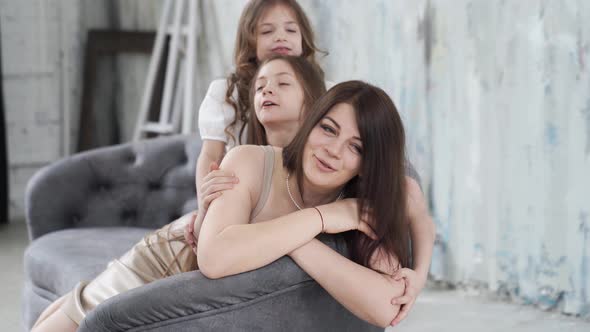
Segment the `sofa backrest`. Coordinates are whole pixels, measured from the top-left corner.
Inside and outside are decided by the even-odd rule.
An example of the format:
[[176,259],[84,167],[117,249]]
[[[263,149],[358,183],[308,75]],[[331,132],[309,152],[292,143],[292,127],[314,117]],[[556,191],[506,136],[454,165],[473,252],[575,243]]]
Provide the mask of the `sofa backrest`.
[[30,239],[34,239],[46,233],[66,228],[120,226],[130,226],[152,228],[160,227],[197,208],[195,184],[195,168],[201,145],[198,135],[178,136],[151,139],[98,149],[76,154],[53,163],[38,171],[28,183],[25,206]]

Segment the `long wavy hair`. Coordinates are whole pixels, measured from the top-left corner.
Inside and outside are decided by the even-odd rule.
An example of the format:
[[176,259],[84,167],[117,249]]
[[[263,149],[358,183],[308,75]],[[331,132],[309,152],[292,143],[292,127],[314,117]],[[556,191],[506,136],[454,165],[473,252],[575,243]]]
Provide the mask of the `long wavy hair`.
[[[225,128],[225,133],[238,144],[242,144],[241,139],[244,130],[248,122],[249,110],[251,106],[249,86],[259,66],[259,61],[256,55],[257,26],[261,17],[270,9],[278,5],[284,5],[292,10],[299,26],[302,37],[302,57],[318,67],[323,79],[324,74],[316,61],[316,52],[327,53],[318,49],[315,44],[315,37],[309,21],[301,6],[294,0],[250,0],[242,12],[239,22],[234,51],[235,72],[229,75],[227,82],[228,88],[224,100],[233,107],[235,112],[234,120]],[[238,138],[234,137],[230,130],[237,125],[238,121],[242,122]],[[234,90],[237,90],[237,101],[233,96]]]
[[[260,70],[267,64],[274,61],[284,61],[290,66],[303,90],[303,104],[299,118],[303,119],[316,101],[326,92],[326,88],[325,83],[321,69],[318,65],[313,63],[302,57],[290,56],[276,55],[266,60],[262,63],[254,76],[250,85],[250,94],[249,98],[252,103],[254,102],[255,86],[255,82],[259,75]],[[247,144],[262,145],[268,145],[267,136],[264,128],[257,118],[254,105],[250,106],[250,113],[248,117],[248,133]]]
[[410,267],[410,240],[406,202],[405,171],[405,134],[402,122],[396,107],[387,94],[381,89],[360,81],[347,81],[334,86],[314,104],[298,133],[290,144],[283,149],[283,164],[286,169],[296,174],[299,187],[302,188],[303,176],[303,151],[311,131],[328,112],[337,104],[344,103],[351,105],[355,111],[359,131],[363,146],[359,174],[344,185],[344,197],[359,199],[359,218],[363,211],[369,212],[370,223],[379,239],[374,241],[360,232],[348,232],[344,235],[353,261],[368,267],[373,254],[380,246],[391,257],[397,257],[402,267]]

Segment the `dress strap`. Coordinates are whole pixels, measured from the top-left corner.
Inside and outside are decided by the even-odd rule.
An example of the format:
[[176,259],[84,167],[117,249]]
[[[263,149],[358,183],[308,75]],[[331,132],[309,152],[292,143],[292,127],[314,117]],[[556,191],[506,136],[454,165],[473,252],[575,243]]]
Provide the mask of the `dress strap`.
[[275,153],[272,146],[260,146],[264,151],[264,157],[265,159],[264,163],[263,178],[262,188],[258,202],[251,214],[251,220],[255,218],[260,212],[264,206],[269,196],[272,182],[272,178],[274,166]]

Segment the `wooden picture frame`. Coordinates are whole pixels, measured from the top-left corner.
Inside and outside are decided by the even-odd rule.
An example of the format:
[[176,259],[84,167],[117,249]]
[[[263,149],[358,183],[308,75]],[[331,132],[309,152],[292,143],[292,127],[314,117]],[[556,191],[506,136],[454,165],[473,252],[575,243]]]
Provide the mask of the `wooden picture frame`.
[[[94,112],[93,107],[95,84],[98,76],[97,73],[98,65],[101,57],[115,55],[123,53],[132,53],[151,54],[156,36],[156,32],[150,31],[94,30],[89,30],[85,52],[84,61],[83,83],[82,94],[77,151],[83,151],[99,147],[94,138],[94,131],[97,129],[93,119]],[[159,111],[163,86],[164,72],[167,55],[166,51],[159,65],[155,90],[150,107],[149,119],[157,118]],[[111,109],[109,112],[116,111]]]

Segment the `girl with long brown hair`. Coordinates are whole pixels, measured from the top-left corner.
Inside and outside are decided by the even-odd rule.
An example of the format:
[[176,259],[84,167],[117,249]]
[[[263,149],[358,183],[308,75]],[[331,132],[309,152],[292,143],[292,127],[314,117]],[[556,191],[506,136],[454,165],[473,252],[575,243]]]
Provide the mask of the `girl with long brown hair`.
[[239,21],[235,44],[234,55],[235,71],[225,79],[216,80],[211,83],[199,110],[199,129],[203,144],[197,164],[196,178],[198,194],[202,178],[209,172],[210,163],[220,163],[226,151],[237,145],[248,143],[256,143],[252,140],[258,133],[248,133],[249,111],[251,107],[250,92],[250,84],[261,63],[274,55],[301,56],[317,67],[323,79],[323,73],[316,60],[316,54],[319,50],[315,44],[315,39],[308,19],[300,5],[295,0],[252,0],[245,6]]

